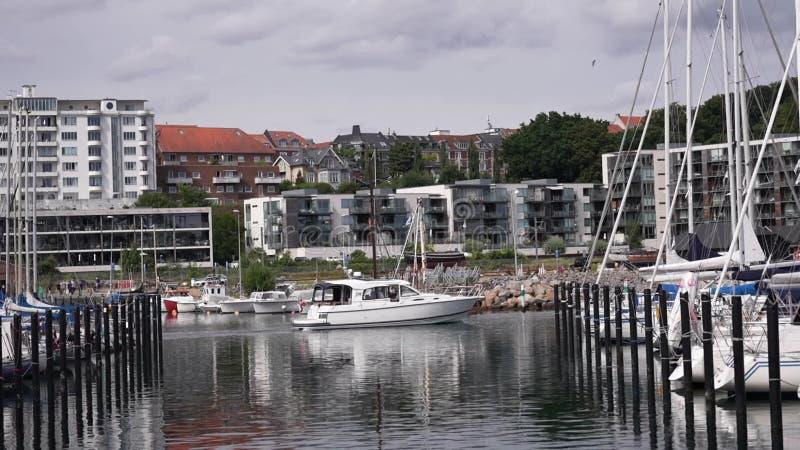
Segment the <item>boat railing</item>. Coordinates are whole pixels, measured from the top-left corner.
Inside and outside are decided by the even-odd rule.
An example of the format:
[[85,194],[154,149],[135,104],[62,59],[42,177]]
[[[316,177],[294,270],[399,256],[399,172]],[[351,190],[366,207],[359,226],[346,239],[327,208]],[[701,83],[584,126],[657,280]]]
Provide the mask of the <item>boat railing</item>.
[[477,284],[475,285],[453,286],[434,286],[429,288],[431,292],[441,294],[445,294],[455,296],[480,296],[483,291],[483,286]]

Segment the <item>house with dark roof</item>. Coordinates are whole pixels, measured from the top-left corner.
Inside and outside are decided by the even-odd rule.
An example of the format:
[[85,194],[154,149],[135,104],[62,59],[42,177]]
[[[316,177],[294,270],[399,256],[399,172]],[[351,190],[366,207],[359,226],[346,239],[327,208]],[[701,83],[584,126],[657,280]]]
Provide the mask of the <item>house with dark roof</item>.
[[306,148],[300,149],[293,154],[287,156],[279,155],[273,165],[277,169],[281,179],[295,182],[302,177],[307,183],[329,183],[336,189],[342,183],[349,182],[351,178],[351,173],[349,164],[327,145],[321,144],[314,144]]
[[288,156],[296,154],[300,150],[314,146],[313,140],[304,138],[297,133],[292,131],[277,131],[265,130],[263,134],[265,139],[275,150],[277,156]]
[[418,145],[424,153],[433,149],[433,144],[429,136],[399,135],[395,133],[384,134],[380,132],[372,133],[362,132],[359,125],[353,125],[351,134],[339,135],[330,143],[333,150],[340,154],[352,154],[352,159],[355,167],[363,167],[363,161],[370,159],[374,150],[377,159],[378,177],[384,177],[388,174],[389,156],[389,150],[394,144],[407,143]]
[[178,194],[178,185],[182,183],[197,185],[206,192],[208,198],[221,204],[233,204],[247,198],[278,193],[278,186],[281,180],[277,168],[273,166],[277,150],[265,139],[257,138],[237,128],[199,127],[195,125],[157,125],[156,141],[158,162],[157,173],[158,186],[161,192],[173,195]]

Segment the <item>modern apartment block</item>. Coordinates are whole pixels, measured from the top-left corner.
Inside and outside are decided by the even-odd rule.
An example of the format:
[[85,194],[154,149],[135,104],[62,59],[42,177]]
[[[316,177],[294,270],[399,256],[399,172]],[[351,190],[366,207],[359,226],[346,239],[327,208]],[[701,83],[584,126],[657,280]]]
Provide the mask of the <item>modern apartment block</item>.
[[[532,254],[536,238],[532,224],[537,223],[542,234],[540,245],[550,236],[559,236],[571,247],[581,247],[592,238],[597,221],[595,217],[605,198],[605,191],[602,186],[590,184],[559,184],[554,180],[537,180],[521,184],[493,184],[488,180],[468,180],[449,185],[438,185],[399,189],[377,189],[374,194],[376,223],[379,227],[378,246],[400,252],[409,232],[410,220],[419,204],[423,209],[423,220],[426,225],[426,242],[448,249],[463,248],[466,239],[481,242],[488,248],[500,248],[512,245],[514,231],[519,246]],[[371,242],[371,207],[369,191],[365,190],[352,194],[317,194],[315,190],[286,191],[279,197],[258,198],[245,200],[245,223],[248,247],[264,249],[268,255],[289,251],[294,255],[335,256],[355,248],[367,249]],[[535,207],[548,214],[530,212]],[[546,200],[539,201],[539,196],[546,196]]]
[[[35,242],[38,260],[54,257],[60,272],[104,272],[108,274],[113,261],[117,272],[121,252],[134,248],[145,253],[150,261],[155,257],[159,265],[175,264],[180,265],[192,264],[199,267],[212,267],[213,249],[211,208],[160,208],[90,209],[43,209],[38,211],[36,238],[31,237],[31,243]],[[1,220],[0,225],[0,239],[4,239],[6,220]],[[8,243],[13,255],[14,240]],[[138,278],[139,273],[121,276]]]
[[[787,234],[800,224],[800,190],[798,186],[798,162],[800,158],[800,136],[783,136],[772,139],[767,145],[764,158],[756,180],[754,194],[754,223],[757,233],[767,229],[780,234]],[[730,193],[727,145],[723,144],[692,146],[693,160],[692,175],[694,223],[721,222],[730,223]],[[688,211],[687,182],[680,183],[673,230],[678,234],[688,232]],[[671,177],[670,188],[674,189],[685,148],[671,148]],[[750,152],[752,168],[763,144],[763,140],[753,140]],[[743,187],[739,192],[743,199],[745,191]],[[749,173],[745,168],[742,177]]]
[[[638,224],[641,230],[644,247],[657,247],[665,229],[667,212],[666,205],[665,151],[661,149],[642,150],[625,204],[623,213],[614,242],[620,242],[626,233],[628,224]],[[632,171],[635,151],[618,153],[610,153],[602,155],[603,184],[611,190],[611,207],[606,220],[612,226],[621,203],[626,185]],[[612,180],[615,165],[617,165],[617,176]]]
[[254,137],[237,128],[223,128],[201,127],[190,125],[157,125],[158,135],[159,164],[158,173],[161,192],[174,195],[178,193],[178,185],[184,183],[201,187],[206,193],[208,198],[220,204],[233,204],[247,198],[277,194],[281,179],[278,168],[273,166],[276,154],[274,149],[261,138]]
[[67,204],[87,200],[114,200],[120,205],[134,202],[141,193],[154,190],[156,186],[156,174],[154,114],[145,107],[146,100],[98,99],[65,99],[37,96],[33,85],[23,86],[22,94],[9,100],[0,100],[0,197],[0,203],[5,205],[6,186],[10,183],[18,185],[23,199],[28,195],[34,196],[40,204]]

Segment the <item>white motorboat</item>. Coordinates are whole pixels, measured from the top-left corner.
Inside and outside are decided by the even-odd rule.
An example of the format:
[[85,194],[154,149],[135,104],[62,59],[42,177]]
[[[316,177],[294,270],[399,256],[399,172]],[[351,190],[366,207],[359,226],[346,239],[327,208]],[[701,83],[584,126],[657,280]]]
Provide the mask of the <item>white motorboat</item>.
[[250,299],[253,303],[254,312],[258,314],[265,313],[276,313],[299,312],[300,308],[299,302],[295,299],[289,299],[284,291],[267,291],[263,292],[252,292]]
[[162,296],[162,311],[167,312],[168,308],[164,301],[170,301],[175,303],[178,313],[194,312],[197,311],[198,303],[187,289],[167,290]]
[[462,320],[477,301],[484,298],[474,291],[465,295],[454,295],[417,292],[407,281],[401,280],[339,280],[321,283],[315,286],[310,307],[306,317],[293,320],[293,324],[296,328],[307,329],[326,329],[430,324],[452,322]]
[[220,312],[224,314],[237,313],[254,313],[253,304],[253,300],[249,298],[229,298],[219,301]]
[[205,283],[201,289],[201,299],[198,305],[198,310],[206,312],[221,312],[220,302],[227,300],[226,289],[224,284],[217,284]]

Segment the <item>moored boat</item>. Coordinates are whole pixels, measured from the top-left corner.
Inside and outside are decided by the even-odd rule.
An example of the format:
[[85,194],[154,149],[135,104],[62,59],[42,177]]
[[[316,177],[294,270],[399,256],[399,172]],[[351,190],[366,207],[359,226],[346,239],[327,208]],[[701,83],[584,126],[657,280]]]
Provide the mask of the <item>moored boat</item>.
[[299,302],[295,299],[289,299],[284,291],[267,291],[263,292],[255,292],[251,293],[250,299],[253,303],[253,311],[258,314],[265,313],[277,313],[300,312],[300,307]]
[[166,305],[166,301],[172,301],[176,304],[176,308],[179,313],[195,312],[197,309],[197,301],[194,299],[189,290],[185,289],[167,290],[162,296],[162,306],[165,312],[168,310],[168,306]]
[[409,283],[403,280],[339,280],[321,283],[315,286],[310,307],[306,317],[293,320],[293,324],[296,328],[307,329],[326,329],[431,324],[451,322],[462,320],[482,296],[471,293],[467,295],[452,295],[420,292],[411,287]]
[[237,313],[254,313],[253,305],[253,301],[249,298],[244,299],[230,298],[230,297],[226,299],[219,302],[220,312],[224,314]]

